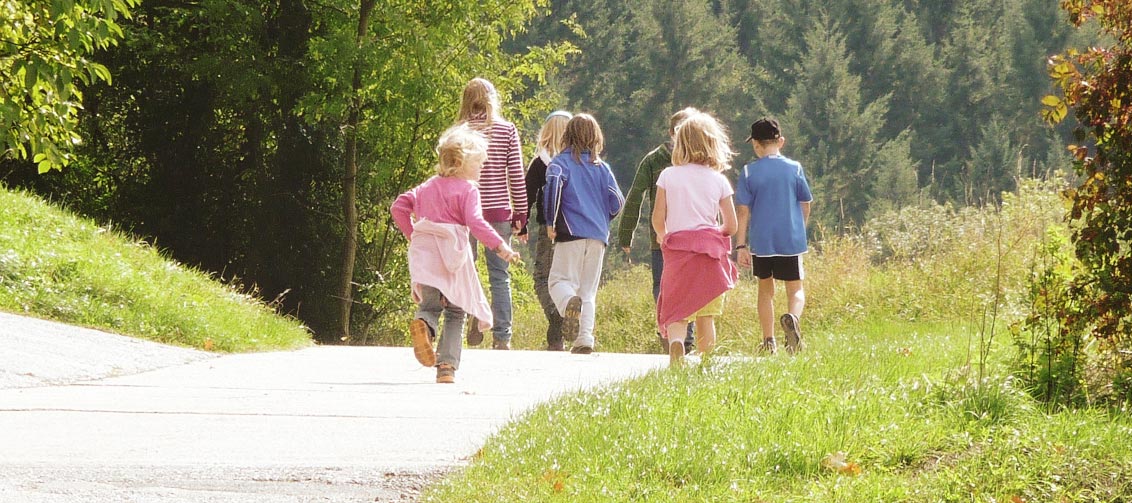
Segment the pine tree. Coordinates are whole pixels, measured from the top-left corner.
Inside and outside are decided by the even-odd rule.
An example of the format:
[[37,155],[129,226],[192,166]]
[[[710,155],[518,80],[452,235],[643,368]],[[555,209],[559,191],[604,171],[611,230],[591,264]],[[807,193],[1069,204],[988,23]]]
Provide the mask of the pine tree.
[[[887,143],[879,136],[887,109],[887,96],[868,103],[862,102],[860,77],[850,72],[850,59],[839,26],[824,15],[806,35],[806,55],[796,69],[799,79],[788,102],[784,125],[784,134],[788,139],[787,148],[802,163],[813,183],[816,201],[814,211],[818,222],[836,229],[842,229],[861,223],[866,215],[870,201],[875,197],[873,180],[877,175],[877,151]],[[890,154],[899,150],[887,150]]]

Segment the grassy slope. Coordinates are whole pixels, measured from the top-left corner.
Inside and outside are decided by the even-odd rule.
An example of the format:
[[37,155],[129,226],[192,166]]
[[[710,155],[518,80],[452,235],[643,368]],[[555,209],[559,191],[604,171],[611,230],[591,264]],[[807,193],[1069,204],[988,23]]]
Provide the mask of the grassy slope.
[[154,248],[70,214],[29,195],[0,189],[0,290],[1,310],[75,324],[172,344],[222,351],[247,351],[301,347],[311,343],[308,331],[294,320],[278,316],[268,306],[228,286],[221,285],[206,274],[165,258]]

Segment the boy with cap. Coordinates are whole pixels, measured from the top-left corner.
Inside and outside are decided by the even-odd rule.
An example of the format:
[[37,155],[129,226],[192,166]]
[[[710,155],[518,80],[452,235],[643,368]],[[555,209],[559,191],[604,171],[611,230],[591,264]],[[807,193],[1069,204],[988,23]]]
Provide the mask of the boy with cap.
[[803,347],[799,321],[805,304],[803,285],[804,273],[802,255],[808,251],[806,226],[808,222],[813,197],[801,164],[782,155],[781,150],[785,142],[777,121],[765,117],[751,124],[751,135],[745,140],[751,144],[758,159],[744,166],[738,177],[735,198],[737,205],[738,229],[736,236],[737,262],[743,267],[751,267],[758,280],[758,314],[764,338],[762,349],[770,353],[776,352],[774,333],[774,296],[776,279],[785,282],[788,312],[782,315],[779,321],[784,330],[786,350],[793,354]]

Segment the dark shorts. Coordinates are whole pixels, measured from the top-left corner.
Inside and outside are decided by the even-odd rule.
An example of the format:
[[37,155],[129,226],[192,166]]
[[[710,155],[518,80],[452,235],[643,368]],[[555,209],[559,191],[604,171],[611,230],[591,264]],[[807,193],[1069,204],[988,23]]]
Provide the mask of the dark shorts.
[[767,257],[753,256],[753,274],[760,279],[765,279],[772,278],[784,281],[795,281],[804,279],[804,273],[802,256],[771,256]]

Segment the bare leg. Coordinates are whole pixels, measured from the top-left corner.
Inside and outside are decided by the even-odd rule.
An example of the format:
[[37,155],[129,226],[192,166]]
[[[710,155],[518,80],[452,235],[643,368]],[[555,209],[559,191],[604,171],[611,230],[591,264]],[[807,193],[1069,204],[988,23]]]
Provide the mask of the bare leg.
[[670,366],[675,366],[682,365],[685,354],[684,343],[688,324],[682,321],[678,321],[668,325],[667,329],[670,360]]
[[803,288],[803,283],[800,279],[795,281],[786,281],[785,284],[788,303],[788,312],[800,318],[804,309],[805,303],[805,296]]
[[758,282],[758,294],[757,309],[764,340],[774,338],[774,333],[775,321],[773,299],[775,290],[774,279],[770,278],[762,279],[760,278]]
[[706,356],[713,350],[716,342],[716,328],[714,322],[714,316],[701,316],[696,318],[695,327],[696,336],[695,339],[697,347],[700,354]]

